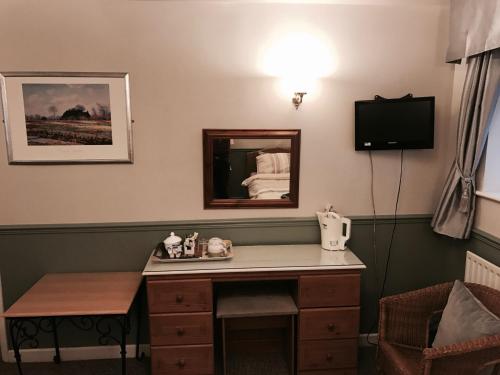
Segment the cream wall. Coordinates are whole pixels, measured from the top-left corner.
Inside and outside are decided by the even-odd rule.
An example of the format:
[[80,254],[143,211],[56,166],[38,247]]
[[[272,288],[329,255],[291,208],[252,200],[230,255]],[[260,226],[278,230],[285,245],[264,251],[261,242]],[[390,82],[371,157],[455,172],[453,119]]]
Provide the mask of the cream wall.
[[500,224],[499,220],[500,216],[500,202],[490,200],[486,198],[478,197],[477,204],[477,212],[476,217],[475,228],[479,229],[492,235],[500,239]]
[[[355,5],[337,4],[279,4],[242,2],[140,1],[114,0],[1,0],[0,5],[0,71],[122,71],[130,73],[135,162],[131,165],[61,165],[53,166],[7,165],[4,134],[0,134],[0,224],[111,222],[279,216],[310,216],[327,202],[332,202],[340,212],[350,215],[371,214],[368,153],[354,151],[354,100],[371,98],[376,94],[388,97],[398,97],[410,92],[417,96],[436,95],[436,145],[434,150],[405,151],[405,165],[400,212],[408,214],[429,213],[433,211],[453,156],[455,131],[449,120],[454,67],[444,63],[448,18],[447,1],[354,1]],[[201,128],[302,128],[300,208],[285,210],[203,210]],[[317,90],[307,95],[299,112],[294,109],[290,100],[277,91],[278,81],[262,73],[258,65],[263,46],[268,45],[275,36],[298,31],[317,33],[334,50],[337,68],[333,75],[320,81]],[[399,152],[376,152],[375,157],[377,211],[382,214],[393,211],[399,168]]]

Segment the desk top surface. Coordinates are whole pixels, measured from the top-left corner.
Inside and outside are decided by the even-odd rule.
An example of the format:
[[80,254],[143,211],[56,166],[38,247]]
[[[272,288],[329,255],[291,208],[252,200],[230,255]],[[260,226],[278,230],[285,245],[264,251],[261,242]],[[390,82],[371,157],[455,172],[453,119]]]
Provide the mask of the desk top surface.
[[362,269],[366,268],[362,261],[351,251],[347,249],[343,251],[324,251],[319,244],[307,244],[303,245],[270,245],[248,246],[237,246],[233,247],[234,258],[222,261],[166,263],[156,262],[151,255],[143,272],[143,276],[176,275],[251,272],[307,271],[322,270]]
[[24,294],[5,312],[4,317],[10,318],[21,317],[85,316],[96,315],[120,315],[127,314],[129,310],[142,281],[142,276],[140,272],[106,272],[102,273],[60,273],[46,274]]

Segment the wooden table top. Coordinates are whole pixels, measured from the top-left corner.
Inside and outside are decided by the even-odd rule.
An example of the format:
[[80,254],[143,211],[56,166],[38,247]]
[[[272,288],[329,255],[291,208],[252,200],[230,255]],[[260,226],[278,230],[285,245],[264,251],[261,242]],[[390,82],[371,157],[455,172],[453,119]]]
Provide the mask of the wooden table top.
[[107,272],[103,273],[60,273],[46,274],[32,287],[24,294],[2,315],[7,318],[32,317],[77,316],[104,315],[120,315],[127,314],[133,302],[142,281],[142,276],[140,272]]
[[207,274],[211,276],[218,274],[253,272],[279,272],[304,271],[351,270],[361,270],[366,268],[362,261],[350,250],[332,251],[323,250],[320,244],[302,244],[298,245],[270,245],[248,246],[233,246],[234,258],[221,261],[212,261],[165,263],[158,262],[152,254],[143,272],[143,276],[182,275]]

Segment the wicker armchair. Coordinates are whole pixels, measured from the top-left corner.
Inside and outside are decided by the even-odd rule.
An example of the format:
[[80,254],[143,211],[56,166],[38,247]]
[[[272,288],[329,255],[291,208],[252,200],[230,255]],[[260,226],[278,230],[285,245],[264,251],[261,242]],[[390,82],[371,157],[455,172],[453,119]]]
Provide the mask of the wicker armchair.
[[[498,372],[500,366],[500,335],[490,336],[456,344],[434,348],[428,348],[429,336],[429,328],[432,318],[443,310],[454,283],[446,283],[394,296],[387,297],[380,300],[379,341],[377,356],[377,369],[379,374],[390,375],[469,375],[478,374],[487,366],[495,367]],[[489,309],[498,316],[500,315],[500,291],[476,284],[466,283],[466,285],[479,300]]]

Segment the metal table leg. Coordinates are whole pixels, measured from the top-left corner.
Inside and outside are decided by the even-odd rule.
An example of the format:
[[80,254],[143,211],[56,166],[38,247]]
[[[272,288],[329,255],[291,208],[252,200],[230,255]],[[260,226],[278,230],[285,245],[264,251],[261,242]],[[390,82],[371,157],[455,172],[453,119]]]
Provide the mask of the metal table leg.
[[121,352],[122,375],[126,375],[126,338],[128,333],[130,329],[128,316],[126,315],[122,317],[121,322],[121,340],[120,344]]
[[10,319],[9,324],[9,329],[12,343],[16,361],[17,366],[19,375],[23,375],[22,369],[21,366],[20,343],[19,344],[18,338],[20,334],[20,329],[19,324],[21,324],[19,320],[14,319]]
[[50,320],[51,324],[53,337],[55,352],[55,356],[53,357],[53,361],[57,364],[61,363],[60,349],[58,336],[56,319],[55,318],[51,318]]
[[[61,363],[59,339],[57,330],[58,324],[65,320],[69,320],[75,327],[87,331],[95,327],[100,335],[99,342],[102,345],[106,345],[112,342],[118,343],[120,347],[122,375],[126,375],[126,340],[127,336],[130,332],[130,320],[128,314],[125,315],[114,315],[98,317],[81,317],[79,320],[74,317],[64,317],[58,321],[56,317],[42,318],[8,318],[9,324],[9,331],[19,375],[23,375],[20,350],[23,345],[27,344],[32,348],[37,348],[39,344],[37,336],[40,331],[45,333],[52,334],[53,338],[55,351],[54,360],[55,363]],[[119,338],[114,337],[112,333],[112,326],[118,325],[120,330],[120,334]],[[138,340],[140,339],[138,330]]]
[[[97,331],[100,335],[98,342],[102,345],[107,345],[112,342],[119,344],[120,348],[122,371],[122,375],[126,375],[126,338],[130,330],[130,320],[128,315],[110,315],[97,318],[95,326]],[[120,329],[120,337],[118,338],[113,335],[112,326],[115,326],[118,325]]]
[[136,347],[136,359],[141,362],[145,357],[145,353],[140,351],[140,335],[141,329],[142,311],[142,307],[144,302],[145,288],[145,284],[143,280],[139,289],[136,299],[137,303],[136,302],[137,308],[137,318]]
[[23,344],[28,344],[32,348],[36,348],[39,346],[39,342],[37,338],[38,333],[41,331],[47,332],[51,330],[41,326],[48,321],[44,318],[29,318],[22,317],[18,318],[8,318],[9,322],[9,330],[19,375],[23,374],[21,366],[21,357],[20,350]]

